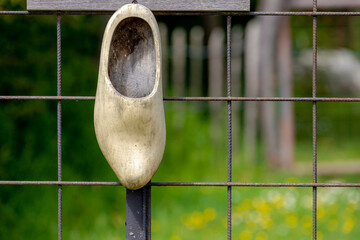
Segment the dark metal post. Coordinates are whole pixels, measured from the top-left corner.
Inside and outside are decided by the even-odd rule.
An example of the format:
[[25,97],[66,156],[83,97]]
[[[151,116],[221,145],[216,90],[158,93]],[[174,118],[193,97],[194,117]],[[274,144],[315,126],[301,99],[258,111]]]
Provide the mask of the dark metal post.
[[132,239],[143,240],[151,240],[151,187],[147,186],[143,188],[135,191],[131,190],[126,190],[126,239],[128,240]]

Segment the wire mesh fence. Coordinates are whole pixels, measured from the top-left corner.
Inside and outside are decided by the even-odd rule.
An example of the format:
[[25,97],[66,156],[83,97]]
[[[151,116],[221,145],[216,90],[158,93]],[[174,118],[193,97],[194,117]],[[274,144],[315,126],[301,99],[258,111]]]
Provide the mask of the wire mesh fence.
[[[227,182],[152,182],[137,196],[127,199],[127,204],[138,201],[136,208],[143,212],[142,218],[145,227],[137,230],[145,233],[142,239],[150,239],[150,222],[151,188],[171,186],[176,187],[221,187],[226,188],[227,194],[227,212],[227,239],[233,239],[232,233],[233,219],[233,210],[232,206],[233,188],[242,187],[289,187],[308,188],[312,190],[312,238],[317,240],[318,188],[360,187],[360,183],[318,183],[317,134],[318,120],[317,111],[319,102],[360,102],[360,98],[336,97],[318,97],[317,86],[318,19],[319,16],[360,16],[360,12],[340,12],[318,11],[317,1],[313,0],[313,11],[294,11],[272,12],[261,11],[243,12],[225,12],[221,11],[211,12],[196,11],[192,12],[182,11],[156,11],[155,15],[177,16],[202,15],[219,15],[226,16],[226,73],[227,95],[222,97],[207,96],[203,97],[188,97],[184,96],[164,97],[164,101],[180,102],[192,102],[201,101],[205,102],[216,101],[225,102],[227,107]],[[312,97],[241,97],[232,95],[231,63],[231,50],[232,44],[231,39],[232,19],[236,16],[307,16],[311,18],[313,23],[312,30]],[[250,101],[271,102],[312,102],[312,182],[294,183],[283,183],[277,182],[273,183],[257,182],[252,183],[244,182],[234,182],[232,178],[232,166],[233,162],[232,155],[233,148],[232,113],[232,102],[252,102]],[[57,181],[31,181],[1,180],[0,185],[53,185],[58,186],[58,239],[62,239],[63,218],[62,213],[62,187],[68,185],[91,186],[120,186],[119,182],[73,181],[62,181],[62,102],[67,101],[95,101],[95,96],[62,96],[62,70],[61,21],[63,15],[111,15],[114,11],[61,11],[57,12],[51,11],[0,11],[0,15],[54,15],[57,20],[57,92],[56,96],[24,96],[6,95],[0,96],[0,101],[25,100],[33,100],[56,101],[57,105],[57,152],[58,168]],[[132,220],[128,220],[127,229],[131,226]],[[141,200],[133,200],[140,196]]]

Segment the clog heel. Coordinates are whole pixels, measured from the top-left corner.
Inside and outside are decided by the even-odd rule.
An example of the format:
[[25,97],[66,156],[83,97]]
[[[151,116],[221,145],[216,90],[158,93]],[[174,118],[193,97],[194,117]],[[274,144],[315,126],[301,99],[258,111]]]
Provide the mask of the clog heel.
[[162,159],[165,147],[166,135],[162,88],[161,59],[161,50],[159,29],[154,16],[150,10],[141,4],[127,4],[120,8],[110,19],[106,27],[102,42],[98,81],[94,112],[94,126],[98,143],[103,154],[123,186],[133,190],[141,188],[149,182],[157,170]]

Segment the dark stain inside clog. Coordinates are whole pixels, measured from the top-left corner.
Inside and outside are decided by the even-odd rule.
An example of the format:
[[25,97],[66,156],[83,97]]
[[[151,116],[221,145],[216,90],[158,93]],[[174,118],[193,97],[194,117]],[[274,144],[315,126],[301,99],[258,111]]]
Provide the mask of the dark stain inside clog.
[[154,87],[156,74],[156,58],[153,34],[151,28],[147,22],[140,18],[131,17],[121,21],[115,30],[113,35],[110,48],[108,66],[108,71],[109,77],[113,85],[118,92],[125,96],[135,98],[145,97],[151,93]]

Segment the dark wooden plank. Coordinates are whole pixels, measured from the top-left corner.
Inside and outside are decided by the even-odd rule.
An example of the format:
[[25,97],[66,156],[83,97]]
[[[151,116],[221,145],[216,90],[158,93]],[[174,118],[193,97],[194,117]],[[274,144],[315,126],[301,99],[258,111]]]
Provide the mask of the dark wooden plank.
[[[155,0],[138,0],[139,3],[154,11],[250,11],[250,0],[180,0],[161,0],[163,1]],[[119,9],[122,5],[127,4],[132,2],[132,0],[82,0],[27,0],[27,10],[48,10],[63,11],[67,10],[80,11],[111,11]]]

